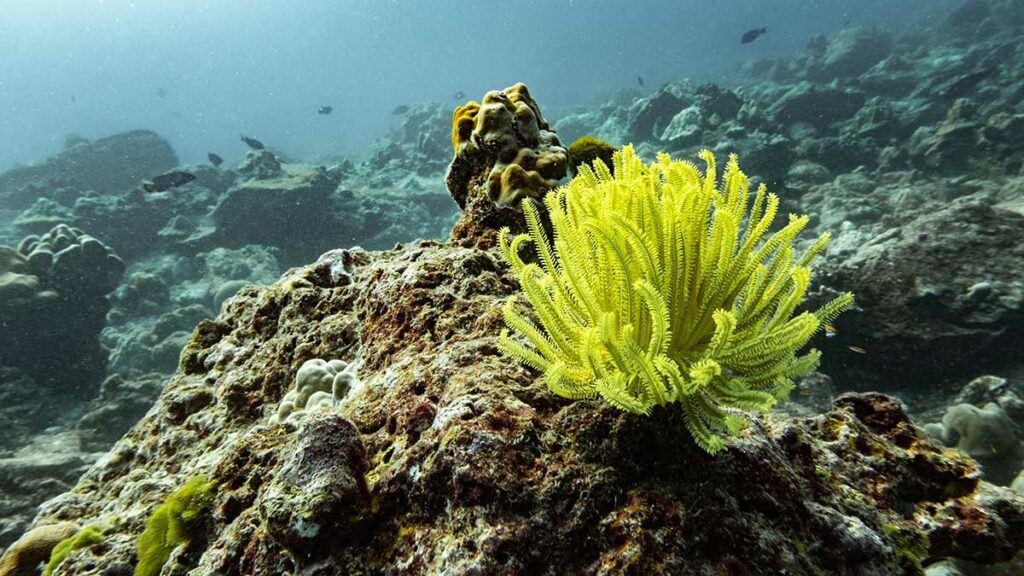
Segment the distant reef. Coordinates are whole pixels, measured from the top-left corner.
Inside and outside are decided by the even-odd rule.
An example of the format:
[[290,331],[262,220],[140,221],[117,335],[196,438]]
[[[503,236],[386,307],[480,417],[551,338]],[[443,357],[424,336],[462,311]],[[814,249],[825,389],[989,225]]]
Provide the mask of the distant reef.
[[169,143],[153,131],[146,130],[136,130],[91,141],[80,139],[69,140],[67,149],[38,165],[16,168],[0,174],[0,200],[18,201],[17,194],[27,185],[35,181],[53,181],[66,182],[82,189],[93,190],[103,193],[115,193],[134,186],[141,180],[166,171],[178,165],[178,158]]

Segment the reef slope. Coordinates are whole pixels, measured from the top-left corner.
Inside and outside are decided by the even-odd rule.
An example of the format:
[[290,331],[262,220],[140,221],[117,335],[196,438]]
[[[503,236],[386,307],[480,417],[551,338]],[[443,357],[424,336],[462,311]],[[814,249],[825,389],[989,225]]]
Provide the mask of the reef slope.
[[[495,348],[504,298],[518,286],[496,252],[424,242],[383,252],[333,250],[309,266],[293,269],[270,287],[246,287],[227,304],[218,319],[199,324],[175,374],[150,412],[66,493],[42,505],[37,525],[61,521],[114,523],[104,544],[73,552],[54,574],[131,574],[137,539],[151,511],[188,478],[205,473],[219,484],[207,531],[173,553],[162,574],[782,574],[899,574],[919,572],[920,562],[952,555],[986,563],[1010,558],[1024,543],[1024,499],[980,480],[975,463],[959,453],[939,447],[911,424],[897,401],[880,394],[844,394],[825,415],[806,419],[758,418],[731,447],[712,458],[694,444],[677,412],[664,408],[647,419],[619,412],[599,402],[567,402],[549,393],[538,375],[500,356]],[[360,361],[359,385],[337,410],[310,410],[297,429],[267,424],[301,364],[314,357]]]

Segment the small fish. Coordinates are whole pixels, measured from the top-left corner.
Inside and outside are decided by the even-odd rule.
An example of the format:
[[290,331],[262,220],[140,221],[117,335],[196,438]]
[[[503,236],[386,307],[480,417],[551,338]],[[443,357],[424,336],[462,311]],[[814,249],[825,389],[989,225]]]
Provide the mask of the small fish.
[[831,324],[825,324],[824,329],[827,337],[832,338],[838,336],[838,330]]
[[859,346],[853,345],[848,345],[847,348],[852,351],[856,353],[862,354],[866,354],[867,353],[865,349]]
[[641,76],[637,76],[637,82],[639,86],[640,87],[644,87],[644,81],[642,77]]
[[213,166],[218,167],[223,163],[223,158],[217,154],[209,151],[208,156],[208,160]]
[[73,95],[71,95],[71,102],[76,103],[77,103],[77,100],[75,96]]
[[143,182],[142,187],[146,192],[161,192],[183,185],[196,179],[195,175],[188,172],[180,171],[172,171],[157,176],[149,180]]
[[464,99],[465,98],[465,94],[462,90],[455,92],[453,95],[453,99],[458,100]]
[[265,148],[264,144],[258,140],[247,136],[241,135],[241,141],[242,141],[253,150],[264,150]]
[[324,105],[319,108],[317,113],[319,114],[317,115],[330,115],[333,111],[333,106],[328,105]]
[[766,33],[768,28],[764,27],[752,29],[744,33],[741,38],[741,44],[748,44],[752,42],[762,35]]
[[157,90],[157,96],[162,99],[166,97],[167,93],[166,89],[163,87],[159,87]]
[[391,111],[392,115],[403,115],[409,111],[409,106],[404,105],[397,106]]

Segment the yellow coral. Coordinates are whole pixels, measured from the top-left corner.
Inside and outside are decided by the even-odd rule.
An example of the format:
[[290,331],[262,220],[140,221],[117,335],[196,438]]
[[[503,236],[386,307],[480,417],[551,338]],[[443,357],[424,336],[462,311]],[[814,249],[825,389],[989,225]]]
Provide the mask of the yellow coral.
[[[500,91],[489,91],[478,104],[472,101],[454,110],[452,126],[452,141],[455,152],[454,164],[464,161],[470,163],[476,162],[485,172],[486,194],[490,200],[501,206],[515,206],[525,197],[538,198],[557,185],[565,175],[568,161],[567,152],[544,119],[537,104],[524,84],[519,83]],[[456,199],[464,207],[461,190]]]
[[457,154],[460,144],[469,139],[476,125],[476,118],[481,106],[476,101],[471,101],[463,106],[457,107],[453,113],[452,130],[452,140],[453,148]]

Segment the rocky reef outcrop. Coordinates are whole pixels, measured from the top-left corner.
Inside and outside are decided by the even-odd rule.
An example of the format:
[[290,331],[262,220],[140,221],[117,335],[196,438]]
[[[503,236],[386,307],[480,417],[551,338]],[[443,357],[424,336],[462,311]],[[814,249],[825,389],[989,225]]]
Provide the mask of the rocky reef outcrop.
[[[719,457],[710,457],[692,442],[678,413],[657,410],[650,418],[631,416],[595,402],[569,402],[548,394],[538,376],[498,355],[495,345],[503,300],[515,282],[495,252],[424,242],[381,253],[337,250],[287,274],[271,286],[237,296],[216,320],[200,323],[183,355],[181,366],[152,410],[72,490],[44,505],[36,521],[119,522],[101,546],[72,553],[57,573],[96,574],[135,563],[135,542],[151,509],[188,478],[203,474],[218,483],[208,530],[172,555],[171,563],[201,573],[282,574],[427,573],[693,573],[740,570],[752,574],[787,572],[912,573],[928,558],[951,556],[986,562],[1008,559],[1024,542],[1024,499],[980,480],[974,462],[937,444],[911,424],[899,402],[879,394],[842,396],[825,415],[802,419],[760,418]],[[338,404],[308,409],[297,426],[267,425],[301,365],[312,358],[357,360],[363,385]]]
[[[239,181],[225,193],[210,213],[214,228],[211,233],[191,237],[187,242],[198,247],[211,248],[215,247],[238,248],[251,244],[269,245],[280,249],[288,262],[311,260],[334,244],[332,231],[342,231],[346,224],[335,213],[336,208],[332,196],[342,176],[338,171],[329,171],[323,167],[299,165],[282,165],[274,159],[270,165],[265,162],[240,168],[240,174],[250,176]],[[273,157],[268,151],[261,151],[263,157],[255,154],[251,158]]]
[[[825,342],[826,352],[825,369],[836,368],[851,376],[848,383],[868,389],[915,390],[948,388],[987,369],[1004,366],[1024,340],[1024,287],[1020,273],[1024,266],[1024,214],[1000,207],[983,193],[956,198],[939,207],[927,203],[926,208],[906,211],[898,226],[884,226],[876,232],[849,229],[823,277],[828,284],[856,292],[866,306],[842,320],[842,341]],[[853,342],[870,353],[851,353],[843,348]]]
[[[110,347],[108,372],[47,431],[26,426],[49,416],[26,366],[0,366],[0,520],[0,546],[13,542],[32,526],[99,524],[107,531],[103,543],[73,551],[54,574],[131,574],[139,535],[167,496],[203,476],[216,484],[207,518],[169,556],[165,573],[227,574],[796,573],[983,573],[981,565],[1021,556],[1024,504],[1004,483],[1022,492],[1020,320],[1024,291],[1020,248],[1024,209],[1021,27],[1024,13],[1017,0],[969,0],[941,26],[892,32],[854,27],[811,41],[791,59],[751,62],[734,84],[673,82],[646,94],[635,93],[549,123],[528,93],[515,87],[455,116],[454,160],[445,180],[451,114],[442,104],[415,104],[395,111],[397,127],[364,160],[302,165],[270,151],[251,152],[236,169],[190,166],[197,179],[170,192],[146,193],[138,183],[177,164],[157,162],[159,143],[146,136],[149,169],[105,181],[81,179],[66,160],[102,142],[79,144],[44,165],[0,175],[0,198],[20,215],[0,236],[7,244],[61,225],[88,231],[127,262],[100,341]],[[590,401],[569,402],[550,394],[537,374],[497,354],[502,302],[517,284],[492,247],[495,225],[520,225],[514,203],[539,196],[563,178],[562,144],[589,133],[649,157],[659,150],[690,158],[699,148],[740,155],[744,169],[782,196],[783,210],[812,214],[811,229],[835,233],[814,296],[852,290],[861,305],[812,343],[824,351],[823,371],[797,384],[795,417],[760,416],[723,452],[712,459],[693,444],[679,415],[663,408],[642,419]],[[0,303],[54,297],[24,253],[0,250]],[[320,358],[358,370],[358,383],[341,396],[323,385],[296,409],[301,367]],[[277,277],[336,245],[385,249],[413,237],[444,237],[455,223],[454,243],[412,242],[382,253],[339,249]],[[873,389],[899,393],[909,408]]]
[[115,193],[134,187],[139,181],[167,171],[178,165],[178,158],[168,142],[152,131],[137,130],[90,141],[82,139],[70,141],[66,150],[38,165],[18,168],[0,174],[0,198],[15,204],[30,202],[39,196],[40,188],[70,188],[80,190],[91,190],[101,193]]

